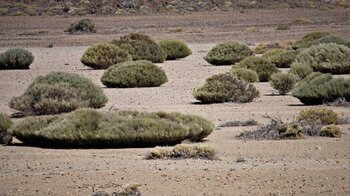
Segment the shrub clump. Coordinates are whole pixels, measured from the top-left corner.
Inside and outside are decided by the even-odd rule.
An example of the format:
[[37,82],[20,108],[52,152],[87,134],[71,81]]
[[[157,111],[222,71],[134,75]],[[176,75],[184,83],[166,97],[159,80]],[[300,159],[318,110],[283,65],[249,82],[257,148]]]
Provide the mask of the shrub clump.
[[122,63],[117,64],[110,67],[105,71],[101,79],[101,82],[108,87],[130,88],[131,87],[152,87],[159,86],[167,82],[167,77],[164,71],[160,68],[149,61],[143,60],[137,61],[130,61]]
[[282,95],[284,95],[292,90],[297,80],[294,74],[284,73],[276,73],[271,76],[270,81],[271,86],[276,90]]
[[58,115],[48,116],[30,117],[13,126],[9,131],[17,138],[21,141],[27,144],[37,146],[70,147],[137,147],[163,145],[171,145],[179,143],[184,140],[188,140],[199,141],[210,134],[214,130],[214,125],[206,119],[197,116],[189,115],[184,115],[177,113],[166,113],[162,112],[150,113],[142,113],[130,111],[110,112],[103,113],[95,110],[87,109],[80,109],[71,113]]
[[211,160],[215,159],[215,151],[213,147],[209,146],[201,146],[185,144],[179,144],[172,148],[173,149],[158,147],[154,148],[150,153],[146,155],[146,159],[185,159],[189,158],[202,159],[207,159]]
[[291,69],[288,72],[288,73],[293,74],[297,76],[298,76],[299,79],[303,79],[314,71],[313,70],[310,66],[308,66],[300,63],[296,63],[296,62],[291,65]]
[[325,36],[319,39],[314,41],[313,44],[314,45],[325,43],[333,43],[346,46],[346,47],[350,48],[350,42],[340,37],[331,35],[327,35],[329,36]]
[[279,72],[276,66],[272,63],[265,59],[261,57],[257,57],[253,56],[254,57],[249,57],[245,59],[238,64],[238,67],[243,68],[254,70],[258,75],[260,83],[261,82],[267,82],[272,74],[277,73]]
[[132,57],[132,60],[136,61],[137,60],[146,60],[150,61],[154,63],[160,63],[164,62],[167,56],[165,52],[150,36],[141,34],[133,33],[128,35],[123,36],[118,40],[113,40],[112,43],[127,51]]
[[338,115],[333,110],[325,108],[321,108],[317,107],[315,108],[313,108],[302,110],[299,115],[297,119],[299,120],[297,121],[303,121],[312,124],[320,124],[325,125],[336,124],[338,121]]
[[292,45],[292,48],[296,50],[297,49],[306,48],[310,47],[313,43],[315,41],[319,39],[328,35],[330,34],[327,32],[321,32],[315,31],[317,32],[312,32],[308,33],[305,35],[299,40]]
[[211,49],[204,58],[208,63],[215,65],[231,65],[242,60],[247,57],[253,55],[254,53],[250,48],[245,45],[235,42],[227,42],[218,45]]
[[87,49],[83,55],[81,59],[81,62],[85,65],[95,69],[105,69],[115,64],[131,60],[131,57],[128,52],[112,44],[104,43],[100,43],[102,44],[96,44]]
[[231,69],[230,73],[239,79],[251,83],[259,81],[259,79],[257,73],[253,70],[242,68],[235,68]]
[[263,54],[262,57],[265,58],[274,64],[279,68],[289,68],[292,63],[295,59],[297,55],[297,51],[278,49],[270,49]]
[[166,54],[166,60],[174,60],[180,58],[184,58],[192,54],[192,52],[190,48],[183,42],[178,40],[163,40],[160,42],[160,46],[162,47]]
[[203,86],[193,92],[195,98],[203,103],[214,103],[233,102],[244,103],[252,101],[259,96],[259,91],[255,87],[255,86],[244,81],[240,80],[228,73],[224,74],[220,74],[212,76],[208,78]]
[[85,33],[96,33],[95,25],[93,23],[90,19],[82,19],[80,20],[75,22],[71,24],[69,28],[68,27],[68,31],[70,34]]
[[242,121],[236,120],[228,121],[218,126],[219,127],[229,127],[244,126],[253,126],[258,125],[258,122],[256,120],[252,119],[247,119],[249,120]]
[[33,62],[34,58],[34,57],[31,52],[28,51],[24,49],[18,48],[14,49],[10,49],[0,54],[0,70],[3,69],[29,69],[30,64]]
[[320,132],[320,136],[325,137],[340,137],[341,133],[341,130],[339,126],[335,125],[327,125],[323,127],[322,127]]
[[13,98],[8,105],[12,108],[18,110],[28,115],[42,115],[62,113],[71,111],[81,107],[100,108],[108,101],[101,88],[94,84],[88,79],[75,74],[60,72],[53,72],[45,76],[41,76],[35,79],[22,96]]
[[0,112],[0,144],[2,144],[6,145],[10,143],[11,143],[12,139],[12,135],[7,132],[7,131],[12,125],[13,124],[9,116],[5,114]]
[[350,74],[350,48],[344,47],[346,46],[331,43],[329,44],[321,44],[312,46],[309,48],[302,51],[296,58],[296,62],[309,66],[315,71],[324,73],[341,74]]

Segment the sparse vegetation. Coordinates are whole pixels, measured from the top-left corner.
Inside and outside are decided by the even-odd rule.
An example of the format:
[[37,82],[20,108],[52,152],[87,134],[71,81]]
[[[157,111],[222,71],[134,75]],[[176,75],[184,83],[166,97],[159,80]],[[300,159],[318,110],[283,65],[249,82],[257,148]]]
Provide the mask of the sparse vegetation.
[[297,116],[298,121],[303,121],[310,124],[320,124],[325,125],[336,124],[338,121],[338,114],[333,111],[333,110],[325,108],[316,107],[314,108],[306,109],[301,111],[298,117]]
[[254,70],[258,75],[260,83],[261,82],[267,82],[272,74],[277,73],[279,72],[275,65],[267,60],[261,57],[257,57],[253,56],[254,57],[249,57],[245,59],[238,64],[238,67],[243,68]]
[[299,81],[301,79],[303,79],[314,71],[313,70],[310,66],[308,66],[300,63],[296,63],[296,62],[291,65],[291,69],[288,72],[295,75],[299,77]]
[[209,146],[201,146],[185,144],[179,144],[172,148],[173,149],[158,147],[154,148],[150,153],[146,155],[146,159],[186,159],[190,158],[201,159],[207,159],[211,160],[216,159],[215,156],[215,151],[213,147]]
[[80,20],[75,22],[71,24],[69,28],[68,27],[68,31],[70,34],[74,34],[91,33],[96,33],[95,25],[93,23],[90,19],[82,19]]
[[10,49],[0,54],[0,70],[3,69],[29,69],[29,67],[32,63],[34,59],[34,57],[31,52],[28,51],[24,49],[18,48],[14,49]]
[[174,60],[180,58],[184,58],[192,54],[192,52],[190,48],[183,42],[178,40],[162,40],[160,43],[160,45],[163,49],[167,55],[166,60]]
[[313,44],[314,41],[326,36],[330,34],[327,32],[321,32],[315,31],[317,32],[311,32],[302,37],[302,38],[293,44],[292,47],[294,49],[308,48],[309,47]]
[[249,120],[242,121],[236,120],[228,121],[218,126],[221,127],[229,127],[244,126],[253,126],[258,125],[258,122],[256,120],[252,119],[247,119]]
[[254,70],[242,68],[232,68],[230,71],[230,73],[239,79],[251,83],[259,81],[258,75],[257,74]]
[[294,74],[284,73],[275,73],[277,74],[273,74],[270,79],[270,83],[273,88],[279,92],[279,94],[284,95],[291,91],[296,83],[297,80]]
[[262,57],[265,58],[276,65],[276,67],[281,68],[289,68],[292,63],[295,59],[297,55],[297,52],[292,50],[274,49],[270,49],[263,53]]
[[340,137],[341,133],[341,130],[339,126],[335,125],[327,125],[323,127],[322,128],[320,134],[320,136],[327,137]]

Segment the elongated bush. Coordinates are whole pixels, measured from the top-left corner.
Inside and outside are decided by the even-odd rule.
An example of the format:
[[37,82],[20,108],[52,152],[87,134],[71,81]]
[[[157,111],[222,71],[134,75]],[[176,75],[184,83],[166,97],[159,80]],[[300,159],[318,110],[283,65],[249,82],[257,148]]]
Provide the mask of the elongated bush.
[[307,48],[311,46],[315,40],[317,40],[330,34],[327,32],[321,32],[315,31],[317,32],[312,32],[308,33],[305,35],[299,40],[292,45],[292,48],[296,50],[296,49]]
[[115,64],[131,60],[131,57],[128,52],[112,44],[104,43],[100,43],[102,44],[96,44],[87,49],[83,55],[81,59],[81,62],[85,65],[95,69],[105,69]]
[[237,42],[227,42],[225,43],[219,44],[210,50],[204,58],[208,63],[215,65],[231,65],[244,59],[245,58],[254,54],[252,50],[250,48],[245,45],[241,44]]
[[70,34],[85,33],[96,33],[96,29],[94,24],[93,23],[90,19],[82,19],[80,20],[75,22],[71,24],[69,28],[68,27],[68,31]]
[[34,57],[31,52],[28,51],[24,49],[18,48],[14,49],[10,49],[5,52],[0,54],[0,70],[3,69],[29,69],[30,64],[34,61]]
[[325,73],[340,74],[346,74],[350,73],[350,49],[345,46],[331,43],[329,44],[321,44],[312,46],[309,48],[302,51],[296,58],[296,62],[309,66],[313,69],[313,71]]
[[303,79],[304,78],[313,72],[313,69],[309,66],[299,63],[296,63],[296,62],[291,65],[291,69],[287,72],[293,74],[297,76],[298,76],[299,79]]
[[136,61],[137,60],[146,60],[150,61],[154,63],[160,63],[164,62],[167,56],[165,52],[150,36],[141,34],[133,33],[128,35],[123,36],[118,40],[113,40],[112,43],[127,51],[132,57],[132,60]]
[[265,59],[261,57],[257,57],[253,56],[245,59],[238,64],[238,67],[243,68],[254,70],[258,75],[260,83],[261,82],[267,82],[272,74],[274,73],[278,73],[279,72],[276,66],[272,63]]
[[101,79],[101,82],[108,87],[130,88],[131,87],[152,87],[159,86],[167,82],[167,77],[164,71],[160,68],[149,61],[141,60],[137,61],[130,61],[122,63],[117,64],[112,66],[105,71]]
[[270,49],[263,54],[262,57],[265,58],[274,64],[279,68],[289,68],[292,63],[295,59],[297,55],[297,51],[278,49]]
[[9,106],[14,109],[21,111],[28,115],[37,115],[56,114],[71,111],[81,107],[100,108],[108,101],[101,88],[94,84],[88,79],[75,74],[60,72],[52,72],[50,74],[36,78],[32,84],[28,88],[21,97],[15,97],[10,101]]
[[292,90],[296,82],[296,77],[294,74],[284,73],[276,73],[271,76],[270,81],[271,86],[275,89],[282,95],[284,95]]
[[344,78],[338,78],[334,79],[331,74],[312,73],[301,81],[293,90],[292,95],[297,98],[303,103],[307,105],[314,105],[321,104],[325,102],[331,102],[341,98],[345,99],[346,101],[350,101],[350,79],[345,80]]
[[331,35],[328,35],[314,41],[313,44],[314,45],[315,45],[323,43],[333,43],[346,46],[346,47],[350,48],[350,42],[340,37]]
[[257,74],[254,70],[242,68],[232,68],[230,71],[230,73],[239,79],[251,83],[259,81],[258,75]]
[[178,40],[163,40],[160,42],[160,46],[162,47],[166,54],[167,55],[166,60],[174,60],[180,58],[184,58],[192,54],[192,52],[190,48],[183,42]]
[[162,112],[152,113],[142,113],[130,111],[113,112],[103,113],[95,110],[87,109],[80,109],[71,113],[51,116],[30,117],[19,123],[9,130],[18,139],[27,144],[37,146],[72,147],[134,147],[164,145],[171,145],[179,143],[185,139],[198,141],[209,135],[214,130],[214,125],[209,121],[201,117],[190,115],[184,115],[177,113],[166,113]]
[[338,114],[333,111],[333,110],[325,108],[315,107],[313,108],[307,109],[300,111],[298,118],[297,116],[298,121],[303,121],[307,123],[316,124],[328,125],[332,124],[336,124],[338,121]]
[[254,85],[248,83],[242,80],[240,80],[228,73],[225,74],[220,74],[212,76],[208,78],[203,86],[193,92],[195,98],[203,103],[209,104],[210,103],[236,102],[243,103],[250,102],[259,96],[259,92]]

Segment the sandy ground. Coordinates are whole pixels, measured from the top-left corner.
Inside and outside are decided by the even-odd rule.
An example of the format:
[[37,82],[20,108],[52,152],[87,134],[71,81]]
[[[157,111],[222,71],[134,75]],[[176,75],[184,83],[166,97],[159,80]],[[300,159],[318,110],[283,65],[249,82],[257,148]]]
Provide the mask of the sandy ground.
[[[350,125],[342,126],[343,135],[339,138],[308,137],[302,140],[267,141],[244,141],[235,139],[236,135],[246,130],[251,130],[255,127],[220,128],[214,131],[204,143],[214,147],[220,160],[143,160],[150,148],[122,149],[72,149],[68,150],[35,148],[20,145],[10,146],[0,146],[0,195],[88,195],[97,190],[115,191],[128,182],[140,184],[140,190],[146,195],[282,195],[350,195]],[[255,83],[262,96],[252,103],[242,104],[229,103],[205,105],[196,104],[191,92],[203,84],[205,79],[213,74],[226,72],[231,68],[227,66],[212,67],[202,58],[208,50],[218,42],[226,40],[239,40],[249,43],[297,39],[307,31],[324,29],[349,39],[350,26],[346,22],[350,20],[349,10],[332,10],[328,12],[297,10],[288,10],[283,12],[278,10],[206,15],[166,16],[92,17],[96,21],[100,21],[101,33],[94,35],[68,35],[61,31],[68,24],[70,19],[54,17],[0,17],[0,26],[4,34],[0,36],[0,53],[13,46],[25,47],[34,54],[35,60],[30,70],[12,70],[0,71],[0,111],[10,114],[12,110],[6,105],[12,97],[19,96],[36,77],[54,71],[64,71],[81,74],[103,87],[100,80],[103,70],[91,70],[80,63],[80,57],[90,44],[109,40],[126,33],[135,31],[148,33],[154,35],[156,39],[167,37],[183,38],[193,51],[192,55],[184,59],[157,64],[164,69],[170,81],[158,88],[103,89],[109,100],[103,110],[128,109],[142,111],[173,111],[204,116],[218,125],[228,120],[245,120],[252,118],[262,124],[267,122],[261,117],[265,114],[280,116],[284,119],[291,119],[302,109],[309,108],[290,95],[278,97],[268,83]],[[315,21],[310,25],[294,26],[288,31],[275,31],[275,25],[285,21],[292,21],[296,11],[301,16]],[[50,32],[45,35],[18,35],[24,32],[34,32],[46,29]],[[340,114],[350,116],[349,108],[338,107],[333,109]],[[241,29],[257,25],[259,32],[246,33]],[[167,33],[171,28],[183,28],[181,33]],[[236,161],[238,157],[242,157],[247,161],[240,164]],[[129,27],[121,31],[114,32],[113,28]],[[195,28],[203,29],[197,34],[191,32]],[[44,47],[54,41],[53,49]]]

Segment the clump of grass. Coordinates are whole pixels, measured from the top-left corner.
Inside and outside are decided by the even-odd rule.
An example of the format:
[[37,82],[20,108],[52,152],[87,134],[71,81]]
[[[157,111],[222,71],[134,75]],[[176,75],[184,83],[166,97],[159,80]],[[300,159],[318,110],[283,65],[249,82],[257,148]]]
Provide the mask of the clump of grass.
[[339,45],[343,45],[349,48],[350,48],[350,42],[340,37],[331,35],[326,35],[328,36],[325,36],[321,38],[314,41],[313,44],[314,45],[325,43],[334,43]]
[[340,137],[341,133],[341,130],[339,126],[335,125],[329,125],[322,127],[320,134],[320,136],[327,137]]
[[313,23],[312,22],[312,20],[307,18],[297,18],[291,22],[293,23],[291,24],[296,25],[305,25]]
[[71,24],[69,28],[68,27],[68,32],[71,34],[75,34],[80,33],[78,34],[85,33],[96,33],[96,29],[94,23],[89,19],[82,19],[80,20],[75,22]]
[[146,155],[146,159],[186,159],[190,158],[199,159],[207,159],[211,160],[216,159],[215,155],[215,151],[213,147],[209,146],[201,146],[185,144],[179,144],[172,148],[173,149],[158,147],[154,148],[150,153]]
[[281,68],[289,68],[292,63],[295,59],[297,55],[297,52],[293,50],[275,49],[270,49],[263,53],[262,57],[265,58],[276,65],[276,67]]
[[242,121],[236,120],[228,121],[218,126],[221,127],[229,127],[244,126],[253,126],[258,125],[258,122],[256,120],[252,119],[247,119],[249,120]]
[[[238,64],[237,67],[249,69],[254,70],[258,75],[260,83],[261,82],[267,82],[272,74],[277,73],[279,72],[276,66],[272,63],[265,59],[261,57],[257,57],[254,56],[246,58]],[[236,65],[234,66],[235,68],[236,66]]]
[[160,43],[160,45],[163,49],[167,55],[166,60],[173,60],[181,58],[184,58],[192,54],[192,52],[190,48],[183,42],[178,40],[162,40]]
[[297,76],[298,76],[299,80],[303,79],[309,75],[313,72],[313,69],[311,67],[300,63],[294,62],[293,64],[292,62],[291,68],[288,72],[288,73],[293,74]]
[[178,33],[183,32],[183,29],[181,28],[175,28],[171,29],[167,32],[172,33]]
[[338,115],[333,110],[325,108],[316,107],[314,108],[306,109],[301,111],[298,117],[298,121],[304,121],[310,124],[318,124],[327,125],[334,124],[338,122]]
[[244,32],[249,33],[257,32],[258,31],[256,27],[248,27],[244,29]]
[[254,70],[242,68],[232,68],[230,71],[230,73],[239,79],[251,83],[259,81],[258,75],[257,74]]
[[34,57],[31,52],[28,51],[24,49],[18,48],[14,49],[10,49],[0,54],[0,70],[3,69],[29,69],[29,67],[32,63],[34,61]]
[[324,32],[314,31],[316,32],[312,32],[308,33],[305,35],[299,40],[292,45],[292,48],[296,50],[297,49],[306,48],[310,47],[313,43],[315,41],[319,39],[328,35],[330,34],[328,32]]
[[284,95],[291,91],[295,85],[297,80],[297,79],[294,74],[284,73],[276,73],[272,75],[270,79],[270,83],[273,88],[279,92],[279,94]]
[[254,49],[255,53],[260,54],[264,53],[265,52],[270,49],[281,49],[290,50],[291,48],[292,42],[290,41],[282,41],[284,42],[267,43],[261,43],[257,45]]
[[290,25],[288,24],[279,24],[276,28],[276,30],[290,30]]

